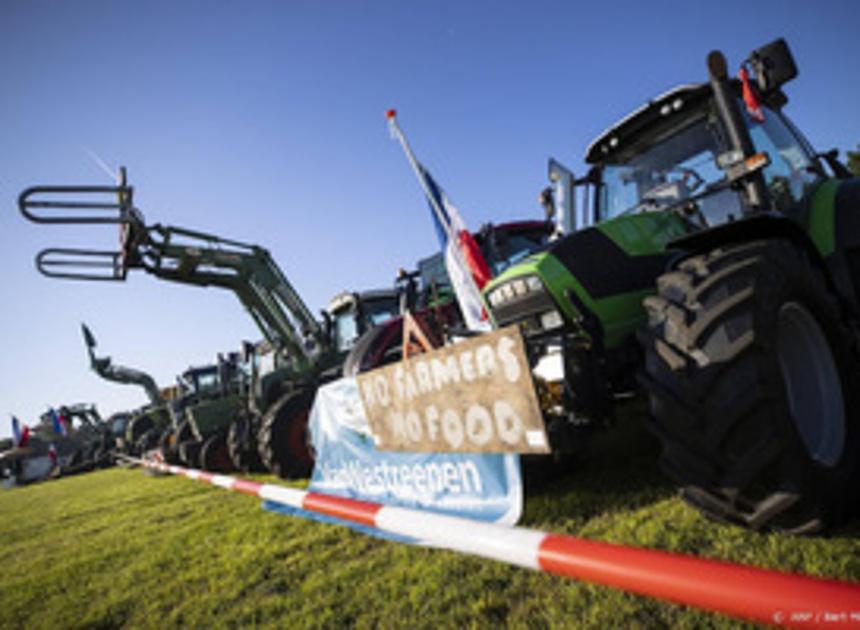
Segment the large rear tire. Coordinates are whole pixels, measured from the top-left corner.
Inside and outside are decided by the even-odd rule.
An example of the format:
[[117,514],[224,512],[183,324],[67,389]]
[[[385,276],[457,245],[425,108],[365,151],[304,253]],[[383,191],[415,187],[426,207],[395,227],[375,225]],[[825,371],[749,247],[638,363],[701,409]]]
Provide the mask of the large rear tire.
[[649,317],[644,378],[650,392],[651,426],[663,444],[662,465],[682,485],[682,497],[710,517],[756,529],[800,533],[813,533],[838,523],[857,500],[852,490],[858,471],[857,389],[852,380],[858,366],[856,344],[822,273],[814,267],[805,253],[787,241],[775,239],[728,246],[686,260],[658,279],[658,295],[644,301]]
[[316,389],[309,388],[288,393],[279,398],[264,414],[258,438],[260,456],[264,465],[272,472],[283,478],[290,479],[307,478],[313,469],[314,455],[310,444],[308,423]]

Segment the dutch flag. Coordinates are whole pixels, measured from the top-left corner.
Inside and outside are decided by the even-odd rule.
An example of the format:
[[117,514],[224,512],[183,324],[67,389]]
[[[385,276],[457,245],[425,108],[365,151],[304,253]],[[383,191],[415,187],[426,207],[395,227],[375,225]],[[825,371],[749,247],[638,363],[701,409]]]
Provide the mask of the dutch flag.
[[65,437],[68,433],[68,431],[65,418],[59,414],[51,407],[50,414],[52,419],[54,432]]
[[23,448],[27,444],[29,437],[29,428],[25,425],[22,430],[19,420],[13,414],[12,416],[11,423],[14,443],[16,447]]
[[457,208],[451,203],[442,189],[433,178],[427,169],[417,161],[397,123],[395,110],[388,110],[387,115],[392,133],[401,143],[427,197],[436,231],[445,260],[446,268],[467,327],[472,330],[489,330],[490,326],[481,298],[480,289],[491,279],[492,275],[480,249],[465,224]]
[[458,210],[449,200],[443,190],[421,164],[417,163],[419,177],[423,182],[435,228],[445,260],[446,269],[468,328],[474,330],[489,330],[489,325],[481,297],[480,290],[492,277],[488,266],[479,247],[464,222]]

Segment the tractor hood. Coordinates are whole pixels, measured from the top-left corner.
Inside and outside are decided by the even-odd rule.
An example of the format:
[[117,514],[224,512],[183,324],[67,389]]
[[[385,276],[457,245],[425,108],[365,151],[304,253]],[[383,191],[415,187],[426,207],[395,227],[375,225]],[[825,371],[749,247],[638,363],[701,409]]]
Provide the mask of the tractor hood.
[[483,291],[485,302],[495,324],[500,327],[516,323],[522,324],[526,334],[561,332],[584,335],[609,347],[615,346],[641,323],[644,317],[641,302],[648,293],[653,292],[655,279],[665,268],[670,256],[665,247],[670,240],[686,234],[682,221],[671,213],[651,212],[617,218],[567,236],[555,242],[547,249],[510,268],[487,285]]

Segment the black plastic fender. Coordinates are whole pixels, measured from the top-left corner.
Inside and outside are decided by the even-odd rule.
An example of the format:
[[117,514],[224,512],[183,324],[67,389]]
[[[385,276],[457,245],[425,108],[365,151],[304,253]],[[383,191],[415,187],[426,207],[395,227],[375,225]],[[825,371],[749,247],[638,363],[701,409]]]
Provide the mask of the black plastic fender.
[[800,224],[785,215],[773,211],[750,216],[671,241],[667,246],[679,253],[674,261],[675,266],[682,259],[726,245],[771,238],[782,238],[790,241],[807,253],[809,260],[819,268],[825,276],[830,290],[837,294],[844,307],[854,314],[860,313],[860,304],[851,271],[843,249],[839,248],[831,255],[824,257],[818,250],[810,237]]

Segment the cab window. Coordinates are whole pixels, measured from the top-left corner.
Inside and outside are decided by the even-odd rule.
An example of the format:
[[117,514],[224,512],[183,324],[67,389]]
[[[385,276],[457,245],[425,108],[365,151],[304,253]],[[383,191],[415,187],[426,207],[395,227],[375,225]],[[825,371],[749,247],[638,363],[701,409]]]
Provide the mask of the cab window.
[[358,334],[357,323],[352,309],[336,316],[334,323],[334,332],[337,351],[344,352],[350,350],[353,346]]
[[819,177],[815,170],[812,158],[789,128],[780,114],[770,110],[764,109],[765,120],[762,124],[747,117],[751,137],[757,151],[766,151],[770,159],[770,165],[764,169],[763,174],[775,209],[781,212],[789,213],[797,208],[798,204],[815,185]]

